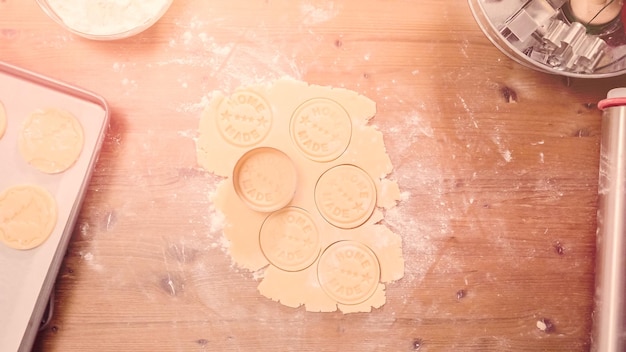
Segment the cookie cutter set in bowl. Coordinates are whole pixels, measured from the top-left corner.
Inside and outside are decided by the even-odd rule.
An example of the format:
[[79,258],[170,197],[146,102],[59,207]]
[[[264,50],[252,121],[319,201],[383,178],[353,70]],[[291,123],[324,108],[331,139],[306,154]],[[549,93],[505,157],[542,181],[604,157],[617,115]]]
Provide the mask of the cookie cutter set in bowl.
[[[520,64],[538,71],[575,78],[592,79],[620,76],[626,74],[626,8],[622,0],[467,0],[479,26],[491,42],[505,54]],[[626,216],[626,122],[626,88],[616,88],[609,92],[606,99],[599,102],[598,107],[603,110],[599,182],[595,307],[593,315],[592,351],[611,352],[626,352]]]
[[470,7],[479,26],[491,42],[510,58],[523,65],[539,71],[578,78],[598,78],[615,76],[626,74],[626,35],[624,23],[626,17],[621,0],[469,0]]

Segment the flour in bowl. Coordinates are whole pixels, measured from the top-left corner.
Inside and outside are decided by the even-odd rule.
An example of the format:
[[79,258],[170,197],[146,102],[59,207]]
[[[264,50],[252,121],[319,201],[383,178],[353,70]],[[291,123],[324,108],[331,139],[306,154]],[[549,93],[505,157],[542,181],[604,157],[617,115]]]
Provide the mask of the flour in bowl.
[[63,22],[66,26],[75,31],[91,35],[113,35],[130,31],[156,20],[167,8],[172,0],[46,0],[49,6]]

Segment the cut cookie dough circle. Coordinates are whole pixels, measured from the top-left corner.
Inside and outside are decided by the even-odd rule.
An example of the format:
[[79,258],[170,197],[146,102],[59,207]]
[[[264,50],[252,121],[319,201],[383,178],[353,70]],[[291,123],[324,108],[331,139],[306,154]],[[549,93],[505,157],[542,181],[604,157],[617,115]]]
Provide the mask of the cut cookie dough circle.
[[349,145],[352,133],[352,125],[350,117],[344,108],[339,104],[331,99],[323,98],[316,98],[308,101],[299,106],[293,114],[290,123],[290,131],[293,142],[300,151],[308,158],[314,161],[321,162],[326,162],[334,160],[343,154]]
[[318,228],[308,212],[303,209],[295,207],[287,207],[269,215],[262,225],[259,236],[261,249],[264,255],[271,264],[282,270],[294,272],[303,270],[309,267],[318,258],[320,251],[320,238]]
[[7,119],[6,112],[2,103],[1,101],[0,104],[0,139],[3,137],[6,131],[7,125]]
[[237,147],[248,147],[256,145],[266,137],[272,126],[273,121],[271,107],[261,96],[251,91],[239,91],[224,99],[220,104],[217,111],[216,122],[219,133],[226,142]]
[[272,212],[281,209],[290,203],[295,193],[297,185],[297,179],[296,170],[291,159],[284,153],[276,149],[267,147],[253,149],[242,156],[235,166],[233,173],[233,183],[235,191],[243,202],[251,209],[260,212]]
[[350,305],[354,305],[362,303],[372,296],[376,290],[378,286],[380,278],[380,265],[378,259],[372,250],[364,244],[354,241],[340,241],[332,244],[324,251],[320,257],[318,265],[318,279],[322,288],[327,295],[341,304]]
[[21,155],[27,162],[42,172],[52,174],[63,172],[72,166],[81,154],[84,143],[83,129],[79,121],[69,112],[58,109],[47,109],[34,112],[27,118],[18,138],[18,148]]
[[57,222],[57,206],[55,201],[51,194],[46,190],[38,186],[30,185],[19,185],[7,189],[0,194],[0,241],[6,245],[13,248],[23,250],[31,249],[41,245],[50,236]]
[[371,216],[376,205],[377,194],[375,184],[369,175],[359,167],[352,165],[339,165],[328,170],[319,178],[314,192],[315,202],[320,213],[329,223],[337,227],[347,229],[358,227],[367,221]]

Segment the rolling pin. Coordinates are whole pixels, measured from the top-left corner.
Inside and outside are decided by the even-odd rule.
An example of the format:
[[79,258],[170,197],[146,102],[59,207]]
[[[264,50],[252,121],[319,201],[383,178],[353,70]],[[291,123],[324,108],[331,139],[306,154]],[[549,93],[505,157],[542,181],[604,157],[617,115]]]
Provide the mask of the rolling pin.
[[598,103],[598,107],[603,111],[599,176],[598,223],[596,249],[596,273],[591,351],[604,352],[626,352],[626,311],[625,307],[626,295],[626,88],[617,88],[610,91],[605,99]]

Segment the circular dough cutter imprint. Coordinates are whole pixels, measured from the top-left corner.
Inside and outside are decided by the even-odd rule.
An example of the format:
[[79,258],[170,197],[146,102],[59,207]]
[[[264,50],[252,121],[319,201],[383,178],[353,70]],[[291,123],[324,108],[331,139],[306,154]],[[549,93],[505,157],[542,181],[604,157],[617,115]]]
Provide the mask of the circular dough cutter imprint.
[[249,151],[240,158],[234,168],[233,175],[233,183],[235,191],[243,202],[251,209],[260,212],[272,212],[281,209],[290,203],[295,193],[297,185],[297,179],[296,170],[290,158],[285,154],[277,149],[266,147],[261,147]]
[[320,257],[318,264],[318,279],[322,288],[327,295],[341,304],[348,305],[356,305],[364,302],[372,296],[376,290],[378,286],[380,278],[380,265],[378,259],[372,250],[364,244],[354,241],[340,241],[332,244],[324,251]]
[[292,141],[296,146],[305,156],[311,160],[319,162],[328,162],[336,159],[344,153],[350,142],[352,134],[352,126],[350,117],[345,109],[339,104],[331,99],[323,98],[315,98],[304,103],[297,108],[292,117],[290,123],[290,130]]
[[259,238],[261,249],[264,255],[271,264],[284,271],[300,271],[305,269],[311,265],[317,258],[320,252],[320,236],[317,226],[307,211],[303,209],[295,207],[287,207],[269,215],[264,222],[261,227]]
[[344,164],[336,166],[326,171],[319,179],[316,185],[314,193],[316,205],[322,216],[331,224],[337,227],[345,229],[355,228],[366,222],[371,216],[376,205],[377,195],[375,184],[371,178],[365,171],[358,167],[353,165]]
[[47,109],[34,112],[26,120],[18,138],[18,148],[21,155],[27,162],[42,172],[51,174],[63,172],[72,166],[81,154],[84,143],[83,129],[79,121],[69,112],[57,109]]
[[271,109],[270,105],[259,95],[250,91],[239,91],[224,99],[219,105],[216,118],[217,129],[225,141],[232,145],[239,147],[248,147],[256,145],[264,139],[270,131],[273,121]]
[[52,195],[46,190],[38,186],[30,185],[14,186],[0,193],[0,241],[10,247],[17,249],[25,250],[34,248],[40,245],[50,236],[57,222],[57,205]]

